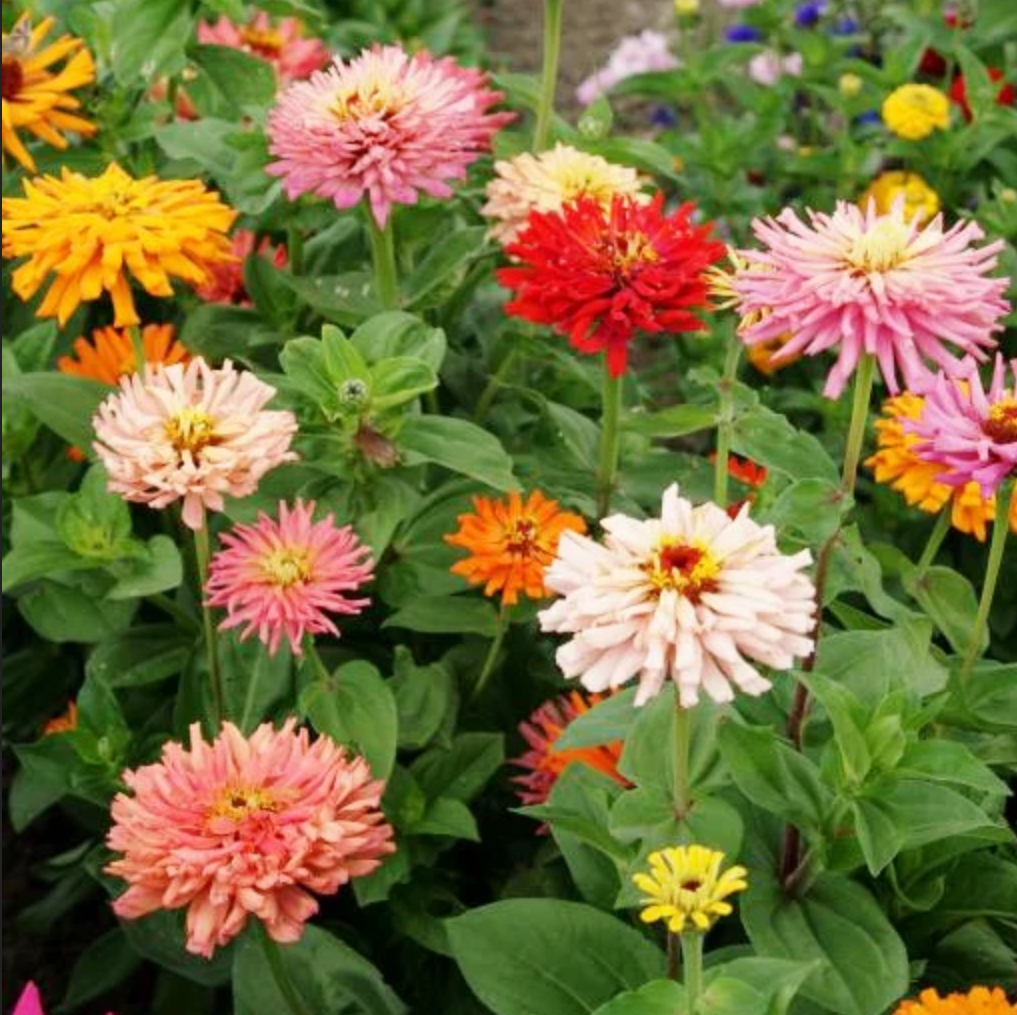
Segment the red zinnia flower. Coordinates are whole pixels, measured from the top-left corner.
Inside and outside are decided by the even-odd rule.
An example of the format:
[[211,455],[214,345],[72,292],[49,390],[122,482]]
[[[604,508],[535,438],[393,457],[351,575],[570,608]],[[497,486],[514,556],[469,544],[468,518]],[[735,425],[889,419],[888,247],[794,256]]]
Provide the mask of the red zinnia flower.
[[[961,109],[965,119],[970,122],[973,118],[973,114],[968,102],[966,81],[964,74],[958,74],[951,84],[949,96]],[[996,94],[996,105],[1010,106],[1014,105],[1017,94],[1013,85],[1005,82]],[[1003,77],[1003,73],[999,68],[989,67],[988,72],[991,82],[999,82]]]
[[593,354],[606,351],[608,368],[614,377],[625,373],[629,342],[636,331],[677,333],[702,330],[702,322],[689,310],[708,306],[707,268],[724,256],[724,245],[709,239],[711,225],[695,226],[690,221],[695,206],[686,203],[670,215],[663,214],[663,196],[658,194],[650,204],[617,195],[607,211],[594,199],[582,198],[554,213],[532,212],[525,229],[505,252],[518,263],[498,270],[498,282],[515,292],[515,298],[504,306],[507,313],[537,323],[551,325],[581,352]]

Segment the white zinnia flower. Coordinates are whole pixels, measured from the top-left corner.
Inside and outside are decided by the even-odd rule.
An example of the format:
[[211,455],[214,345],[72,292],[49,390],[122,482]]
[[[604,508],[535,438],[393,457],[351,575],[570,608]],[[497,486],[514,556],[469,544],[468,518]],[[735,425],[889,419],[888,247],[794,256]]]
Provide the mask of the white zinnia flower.
[[563,533],[557,557],[545,574],[545,586],[563,597],[538,615],[543,630],[568,633],[574,636],[557,650],[556,660],[566,677],[578,677],[590,691],[602,691],[638,676],[637,706],[658,694],[668,676],[676,683],[683,708],[697,704],[701,688],[716,701],[732,700],[735,688],[754,696],[771,687],[753,663],[784,670],[812,651],[816,592],[810,578],[798,572],[812,562],[807,549],[789,557],[778,550],[773,526],[762,526],[749,519],[747,504],[733,519],[715,503],[693,506],[673,484],[663,494],[661,518],[640,520],[619,514],[603,519],[604,545],[574,532]]

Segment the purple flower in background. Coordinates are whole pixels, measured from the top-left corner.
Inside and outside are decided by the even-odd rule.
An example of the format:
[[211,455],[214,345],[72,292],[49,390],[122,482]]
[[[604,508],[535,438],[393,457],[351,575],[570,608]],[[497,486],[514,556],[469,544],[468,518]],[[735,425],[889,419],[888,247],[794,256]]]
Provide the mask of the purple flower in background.
[[725,40],[730,43],[744,43],[757,42],[761,41],[763,37],[761,32],[752,26],[736,24],[727,28],[724,33]]
[[650,121],[653,126],[668,129],[675,127],[677,124],[677,118],[674,111],[671,107],[657,104],[653,108],[650,115]]
[[881,124],[882,120],[879,112],[875,110],[870,110],[855,117],[855,123],[861,125],[870,125]]
[[722,7],[730,9],[741,9],[751,7],[761,2],[761,0],[717,0],[718,4]]
[[794,22],[797,27],[802,28],[810,28],[815,26],[819,21],[826,7],[825,0],[810,0],[797,6],[795,13]]
[[576,90],[576,97],[583,106],[588,105],[620,81],[635,75],[649,72],[669,70],[679,65],[670,50],[667,39],[662,33],[647,29],[638,35],[624,37],[609,57],[607,65],[586,78]]
[[855,19],[849,16],[843,16],[830,29],[831,33],[836,36],[848,36],[858,34],[860,30],[860,25]]

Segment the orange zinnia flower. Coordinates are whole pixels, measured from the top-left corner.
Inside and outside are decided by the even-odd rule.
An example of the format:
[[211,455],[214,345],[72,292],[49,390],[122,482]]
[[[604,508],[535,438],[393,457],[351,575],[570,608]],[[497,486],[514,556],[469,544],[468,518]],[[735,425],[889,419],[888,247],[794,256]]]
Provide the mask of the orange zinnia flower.
[[[66,355],[59,357],[56,364],[60,372],[116,386],[122,376],[138,371],[133,343],[129,332],[111,327],[93,329],[91,342],[84,336],[78,337],[73,344],[74,356]],[[175,330],[172,324],[150,324],[143,327],[142,334],[146,365],[188,363],[191,357],[185,348],[175,340]]]
[[586,532],[586,524],[580,516],[560,509],[557,501],[547,499],[538,491],[533,491],[524,504],[519,492],[512,492],[506,502],[478,496],[473,499],[476,514],[461,514],[458,519],[460,529],[455,533],[444,537],[447,543],[469,550],[472,555],[452,565],[451,572],[465,578],[472,584],[485,584],[484,594],[490,597],[501,591],[503,605],[510,606],[517,603],[520,591],[534,600],[545,597],[544,572],[556,555],[559,539],[565,531]]
[[66,711],[62,714],[46,722],[42,730],[44,736],[76,730],[78,723],[78,709],[75,701],[71,700],[68,704]]
[[893,1015],[1013,1015],[1017,1011],[1017,1007],[1009,1001],[1001,987],[975,986],[965,994],[957,992],[942,996],[934,989],[923,990],[916,999],[902,1001]]
[[513,777],[513,781],[521,787],[517,792],[525,805],[545,803],[554,784],[565,769],[574,763],[582,763],[611,778],[625,787],[631,785],[618,773],[617,766],[625,741],[619,740],[605,744],[557,751],[554,745],[572,721],[601,702],[605,696],[598,694],[584,695],[576,690],[540,705],[518,728],[530,747],[528,751],[509,763],[526,770],[527,774]]
[[[80,110],[80,102],[69,92],[95,80],[95,67],[91,56],[80,39],[66,34],[40,51],[40,45],[55,23],[55,18],[46,18],[33,28],[26,13],[18,21],[9,35],[3,34],[2,81],[2,150],[16,159],[25,169],[35,172],[35,162],[19,136],[17,130],[22,129],[60,150],[66,149],[69,144],[61,131],[71,131],[83,136],[92,136],[97,128],[90,122],[68,111]],[[53,66],[66,59],[63,69],[53,73]]]

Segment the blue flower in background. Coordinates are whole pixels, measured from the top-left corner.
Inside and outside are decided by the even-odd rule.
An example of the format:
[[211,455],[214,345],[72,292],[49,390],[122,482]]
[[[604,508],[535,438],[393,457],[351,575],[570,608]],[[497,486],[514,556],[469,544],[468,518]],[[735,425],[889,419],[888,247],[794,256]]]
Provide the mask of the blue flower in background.
[[670,107],[662,105],[657,105],[653,107],[650,116],[650,121],[653,126],[668,129],[677,126],[677,119],[674,112]]
[[809,0],[809,2],[800,4],[796,9],[794,20],[797,27],[802,28],[810,28],[815,26],[819,21],[825,9],[826,5],[825,0]]
[[727,42],[734,43],[745,43],[761,41],[763,37],[761,32],[752,26],[735,24],[727,28],[724,33],[724,37]]
[[847,16],[841,18],[832,26],[830,30],[833,35],[842,36],[848,36],[858,34],[860,30],[860,25],[854,18]]
[[855,117],[855,123],[861,125],[870,125],[879,124],[883,121],[878,110],[870,110]]

